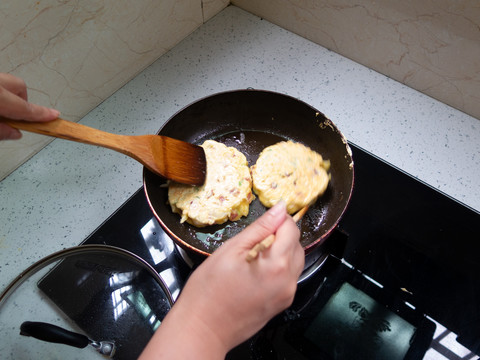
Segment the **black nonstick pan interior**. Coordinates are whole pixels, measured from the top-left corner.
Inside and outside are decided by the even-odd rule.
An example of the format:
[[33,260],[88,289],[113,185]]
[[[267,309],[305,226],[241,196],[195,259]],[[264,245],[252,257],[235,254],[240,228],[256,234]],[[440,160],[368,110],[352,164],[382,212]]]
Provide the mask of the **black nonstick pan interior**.
[[[325,194],[312,206],[299,224],[301,231],[301,244],[307,252],[324,240],[336,226],[348,204],[352,191],[354,178],[353,163],[350,149],[345,138],[332,122],[320,112],[307,104],[295,98],[275,92],[256,90],[240,90],[215,94],[202,99],[186,107],[177,113],[160,129],[159,134],[198,144],[208,139],[214,139],[236,148],[246,156],[250,166],[255,163],[261,151],[266,147],[280,141],[291,140],[303,143],[331,161],[331,180]],[[267,209],[256,199],[251,203],[249,215],[235,222],[228,221],[224,224],[199,228],[186,223],[180,224],[180,216],[172,212],[168,202],[166,181],[144,168],[144,187],[151,209],[167,233],[183,248],[205,255],[211,254],[224,241],[232,237],[251,223]]]

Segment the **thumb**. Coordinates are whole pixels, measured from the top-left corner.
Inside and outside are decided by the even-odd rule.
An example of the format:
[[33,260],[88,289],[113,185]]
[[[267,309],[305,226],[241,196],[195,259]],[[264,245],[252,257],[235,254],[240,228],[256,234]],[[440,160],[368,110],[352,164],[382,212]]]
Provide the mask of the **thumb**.
[[275,233],[277,229],[281,226],[287,217],[286,204],[282,199],[280,201],[259,218],[240,233],[236,237],[242,238],[242,247],[250,248],[271,234]]

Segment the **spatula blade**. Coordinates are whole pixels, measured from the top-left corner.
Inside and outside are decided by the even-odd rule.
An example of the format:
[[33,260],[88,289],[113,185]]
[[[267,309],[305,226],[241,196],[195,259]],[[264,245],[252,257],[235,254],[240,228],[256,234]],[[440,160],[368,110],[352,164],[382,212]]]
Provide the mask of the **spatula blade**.
[[201,185],[205,182],[206,172],[206,158],[204,150],[201,146],[196,145],[169,137],[157,135],[162,139],[161,144],[162,148],[160,152],[163,154],[161,162],[158,166],[162,168],[161,174],[165,177],[169,179],[180,183],[194,185]]

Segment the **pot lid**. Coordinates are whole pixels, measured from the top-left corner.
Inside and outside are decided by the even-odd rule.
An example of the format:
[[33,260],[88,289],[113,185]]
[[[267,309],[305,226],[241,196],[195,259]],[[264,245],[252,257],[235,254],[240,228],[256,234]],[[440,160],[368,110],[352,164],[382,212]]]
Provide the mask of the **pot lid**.
[[[0,347],[1,353],[13,359],[66,358],[104,358],[108,356],[118,359],[128,359],[137,358],[173,304],[173,299],[166,285],[156,271],[145,260],[130,252],[116,247],[104,245],[82,245],[54,253],[37,262],[25,270],[10,283],[0,296],[0,316],[2,343]],[[65,333],[63,329],[74,333],[69,337],[77,347],[65,345]],[[47,342],[38,338],[47,336],[50,341],[54,335],[60,338],[60,343]]]

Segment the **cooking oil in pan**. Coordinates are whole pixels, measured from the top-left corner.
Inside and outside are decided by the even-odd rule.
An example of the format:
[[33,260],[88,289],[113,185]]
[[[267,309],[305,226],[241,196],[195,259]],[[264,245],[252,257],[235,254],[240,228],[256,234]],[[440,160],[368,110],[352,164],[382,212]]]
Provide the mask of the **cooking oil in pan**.
[[212,248],[216,249],[217,248],[223,243],[224,239],[223,237],[226,230],[231,227],[231,225],[227,225],[223,228],[218,230],[213,233],[205,233],[197,231],[195,234],[196,238],[200,241],[208,248]]

